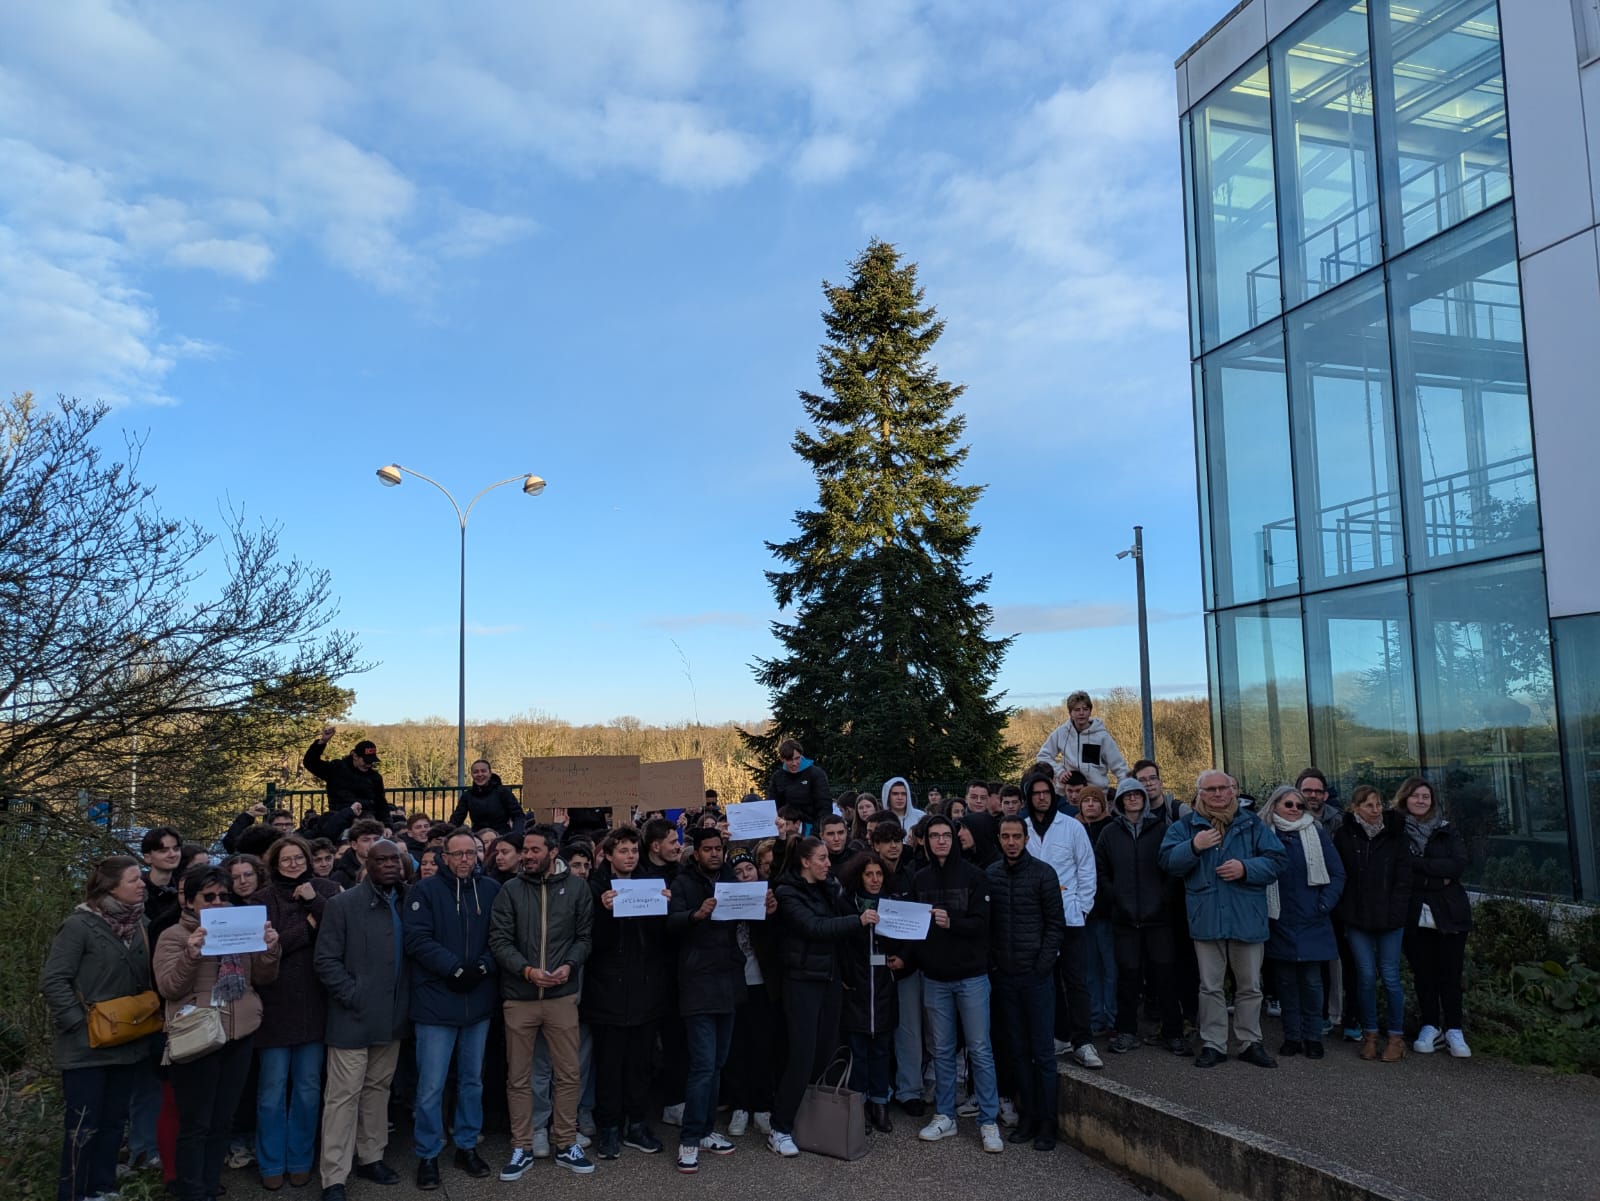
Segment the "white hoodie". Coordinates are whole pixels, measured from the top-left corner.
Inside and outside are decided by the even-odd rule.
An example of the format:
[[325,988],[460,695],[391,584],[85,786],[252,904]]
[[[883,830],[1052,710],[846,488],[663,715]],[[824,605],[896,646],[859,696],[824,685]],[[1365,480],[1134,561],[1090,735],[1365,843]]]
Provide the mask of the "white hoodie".
[[[1050,734],[1036,756],[1036,761],[1049,766],[1054,774],[1058,771],[1055,761],[1058,754],[1063,758],[1062,770],[1079,770],[1092,785],[1109,790],[1109,772],[1114,772],[1120,781],[1129,775],[1128,765],[1123,755],[1099,718],[1091,718],[1087,728],[1081,732],[1070,719]],[[1087,745],[1098,749],[1089,753],[1098,762],[1084,762],[1084,749]]]
[[894,777],[883,783],[880,794],[880,807],[886,813],[890,812],[888,800],[891,787],[897,782],[905,788],[908,807],[905,816],[895,815],[901,822],[905,833],[904,841],[909,844],[913,827],[925,816],[924,812],[914,806],[911,801],[912,792],[908,782],[904,777]]

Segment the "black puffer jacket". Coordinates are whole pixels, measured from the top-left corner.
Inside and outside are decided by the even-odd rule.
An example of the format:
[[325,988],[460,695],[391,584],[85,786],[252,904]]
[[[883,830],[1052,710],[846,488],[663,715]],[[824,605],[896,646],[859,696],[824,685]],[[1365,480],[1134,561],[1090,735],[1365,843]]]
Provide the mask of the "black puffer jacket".
[[1412,863],[1406,840],[1403,815],[1393,809],[1384,812],[1382,831],[1375,837],[1369,837],[1353,816],[1348,816],[1333,834],[1333,843],[1346,870],[1346,883],[1335,914],[1345,927],[1374,932],[1401,929],[1409,918],[1412,887]]
[[913,948],[918,966],[928,978],[942,982],[953,982],[987,974],[989,936],[989,882],[983,871],[954,853],[941,865],[935,861],[917,873],[913,883],[912,900],[946,910],[950,923],[947,929],[931,923],[926,940]]
[[713,897],[717,882],[737,882],[731,868],[725,863],[715,878],[709,878],[692,862],[677,873],[671,883],[667,930],[677,943],[678,1012],[684,1016],[734,1013],[745,994],[744,956],[737,943],[737,922],[694,919],[694,915],[706,899]]
[[1158,855],[1168,824],[1164,817],[1145,808],[1137,827],[1122,813],[1104,825],[1094,844],[1099,883],[1096,911],[1104,907],[1116,926],[1137,928],[1165,926],[1170,923],[1175,892],[1172,882],[1159,866]]
[[770,777],[767,796],[776,801],[779,810],[791,805],[808,815],[807,820],[815,830],[832,810],[832,796],[828,779],[823,769],[808,759],[803,759],[801,770],[792,773],[780,765]]
[[785,979],[791,981],[832,982],[841,980],[840,960],[844,944],[863,928],[858,914],[845,896],[837,881],[831,878],[820,883],[809,883],[796,873],[787,877],[776,886],[777,918],[781,926],[782,958]]
[[1024,851],[1015,861],[999,860],[986,868],[991,922],[990,961],[994,970],[1000,974],[1042,976],[1053,970],[1064,938],[1065,918],[1060,883],[1053,868]]
[[581,1011],[586,1022],[617,1026],[635,1026],[664,1017],[670,1010],[673,978],[672,944],[666,933],[666,917],[615,918],[600,900],[613,887],[610,869],[603,866],[595,870],[588,880],[594,898],[593,947],[585,969]]
[[449,819],[449,824],[459,826],[466,822],[474,830],[492,829],[501,834],[520,838],[524,831],[525,815],[518,798],[501,780],[497,774],[491,774],[487,783],[482,788],[474,784],[463,791]]
[[1408,927],[1417,927],[1422,904],[1428,904],[1440,933],[1467,933],[1472,927],[1471,904],[1461,880],[1469,864],[1469,854],[1464,838],[1452,823],[1444,821],[1434,830],[1421,854],[1410,853],[1413,872]]
[[[898,989],[894,973],[885,962],[874,962],[899,953],[893,941],[876,938],[876,927],[861,927],[841,949],[844,992],[841,1028],[846,1031],[877,1034],[895,1030],[899,1024]],[[858,913],[877,906],[878,898],[859,894],[853,902]]]

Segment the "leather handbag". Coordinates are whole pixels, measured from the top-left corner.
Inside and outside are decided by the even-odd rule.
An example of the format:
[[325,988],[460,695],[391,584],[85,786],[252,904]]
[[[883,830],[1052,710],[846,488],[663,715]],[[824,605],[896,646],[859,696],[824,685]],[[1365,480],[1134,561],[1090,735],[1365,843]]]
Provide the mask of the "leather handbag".
[[222,1047],[227,1041],[220,1010],[209,1007],[196,1007],[174,1017],[167,1025],[167,1044],[163,1063],[187,1063]]
[[[806,1151],[848,1161],[859,1159],[867,1154],[868,1148],[863,1094],[849,1089],[848,1083],[853,1065],[853,1056],[836,1056],[815,1082],[807,1086],[796,1114],[793,1135],[796,1145]],[[844,1066],[836,1084],[828,1084],[829,1075],[838,1064]]]
[[163,1030],[162,1000],[153,989],[136,994],[110,998],[86,1005],[88,1043],[93,1048],[115,1047]]

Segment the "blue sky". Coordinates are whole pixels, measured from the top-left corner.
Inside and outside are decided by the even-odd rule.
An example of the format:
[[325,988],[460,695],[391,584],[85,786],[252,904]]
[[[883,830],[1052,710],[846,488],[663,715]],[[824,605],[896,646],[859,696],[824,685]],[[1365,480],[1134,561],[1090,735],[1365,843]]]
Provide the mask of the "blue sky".
[[0,8],[0,376],[9,390],[101,398],[115,406],[114,426],[148,434],[141,471],[167,510],[216,526],[228,506],[281,526],[285,552],[325,567],[373,670],[355,680],[358,718],[454,716],[458,532],[446,500],[421,482],[381,489],[373,471],[395,461],[437,478],[464,499],[487,483],[529,470],[549,479],[543,497],[505,488],[484,498],[469,523],[469,715],[483,719],[536,711],[576,721],[757,719],[767,710],[748,663],[774,649],[764,541],[786,539],[815,482],[787,446],[803,415],[795,392],[815,388],[823,279],[838,281],[871,237],[896,243],[948,324],[936,356],[942,375],[967,386],[968,482],[987,484],[971,571],[991,574],[997,632],[1019,634],[999,681],[1016,704],[1055,703],[1071,688],[1137,684],[1132,568],[1113,557],[1144,523],[1157,692],[1204,689],[1173,61],[1227,6],[1140,0],[1115,5],[587,0],[584,4],[211,4],[57,1]]

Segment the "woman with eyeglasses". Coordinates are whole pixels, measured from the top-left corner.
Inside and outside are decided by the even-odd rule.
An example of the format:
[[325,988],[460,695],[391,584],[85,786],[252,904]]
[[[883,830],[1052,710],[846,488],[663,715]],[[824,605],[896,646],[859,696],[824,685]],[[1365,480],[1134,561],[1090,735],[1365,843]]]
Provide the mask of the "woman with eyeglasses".
[[266,906],[269,922],[278,933],[280,962],[276,979],[258,988],[264,1014],[254,1042],[259,1051],[256,1138],[256,1156],[263,1187],[278,1190],[286,1180],[297,1187],[308,1183],[312,1174],[315,1141],[320,1117],[325,995],[313,967],[316,934],[327,901],[340,893],[337,884],[314,874],[312,845],[299,835],[290,835],[269,847],[264,860],[268,883],[255,899]]
[[1304,1054],[1311,1059],[1322,1059],[1322,963],[1338,954],[1330,918],[1345,886],[1345,869],[1327,832],[1307,808],[1303,797],[1296,788],[1286,785],[1273,790],[1265,811],[1287,854],[1287,865],[1267,888],[1269,936],[1264,952],[1281,1001],[1284,1040],[1278,1052],[1281,1057]]
[[180,1201],[211,1201],[222,1192],[220,1177],[230,1137],[231,1120],[243,1089],[263,1008],[257,988],[276,979],[280,955],[278,933],[269,922],[264,924],[265,952],[206,954],[207,933],[202,922],[206,910],[232,907],[229,878],[218,868],[198,867],[190,870],[183,879],[183,913],[178,924],[165,932],[156,945],[153,971],[157,989],[166,1001],[166,1021],[169,1027],[179,1015],[201,1007],[218,1010],[224,1040],[221,1046],[194,1059],[169,1065],[169,1077],[177,1104],[179,1125],[173,1194]]
[[[1411,903],[1412,867],[1406,840],[1403,814],[1385,809],[1382,794],[1370,785],[1359,785],[1352,794],[1350,807],[1333,840],[1346,870],[1347,882],[1337,910],[1353,962],[1355,1011],[1343,1014],[1346,1028],[1359,1021],[1362,1060],[1378,1060],[1379,1029],[1389,1032],[1382,1058],[1391,1063],[1404,1056],[1404,1005],[1400,965],[1403,934]],[[1380,979],[1387,1004],[1386,1025],[1379,1027],[1378,988]]]

